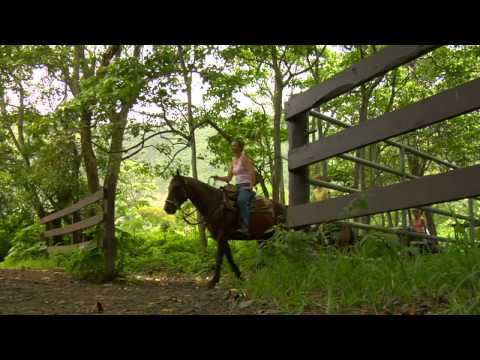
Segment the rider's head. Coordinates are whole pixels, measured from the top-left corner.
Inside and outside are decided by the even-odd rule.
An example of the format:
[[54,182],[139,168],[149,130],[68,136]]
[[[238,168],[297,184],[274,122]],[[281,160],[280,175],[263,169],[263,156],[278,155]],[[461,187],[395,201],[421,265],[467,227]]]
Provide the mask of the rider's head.
[[242,152],[244,148],[244,144],[241,140],[237,139],[234,139],[231,144],[231,148],[234,154],[238,155]]

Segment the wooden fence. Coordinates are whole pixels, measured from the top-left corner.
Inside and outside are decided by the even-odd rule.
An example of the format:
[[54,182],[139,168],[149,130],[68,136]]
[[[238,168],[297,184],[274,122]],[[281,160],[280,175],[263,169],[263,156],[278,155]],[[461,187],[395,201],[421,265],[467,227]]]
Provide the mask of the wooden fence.
[[[316,86],[301,94],[293,96],[286,104],[285,108],[289,134],[289,155],[288,159],[289,181],[289,206],[287,216],[287,224],[293,228],[313,224],[370,215],[403,209],[423,207],[433,204],[480,196],[480,165],[454,169],[438,175],[419,177],[406,175],[403,169],[399,172],[381,165],[345,154],[351,151],[382,141],[394,143],[388,139],[467,113],[480,109],[480,79],[476,79],[460,86],[450,89],[408,106],[345,129],[337,134],[309,143],[308,120],[310,115],[321,117],[318,111],[312,109],[353,89],[368,81],[436,49],[439,45],[407,45],[403,46],[390,46],[359,62],[325,82]],[[380,188],[373,188],[362,191],[348,188],[342,189],[353,194],[337,198],[309,204],[310,186],[313,182],[308,176],[308,165],[337,156],[402,176],[403,182]],[[474,221],[472,199],[469,217],[472,228]]]
[[[88,206],[96,202],[106,200],[106,192],[104,188],[100,188],[97,192],[86,197],[74,204],[66,208],[51,214],[40,219],[40,223],[45,224],[49,223],[53,221],[75,213]],[[103,222],[105,215],[105,206],[102,204],[100,212],[93,216],[69,225],[49,230],[44,233],[44,237],[51,237],[70,234],[94,226]],[[90,241],[82,242],[77,244],[65,245],[49,246],[47,250],[51,253],[66,252],[79,248],[82,248],[94,246],[101,246],[92,240]]]

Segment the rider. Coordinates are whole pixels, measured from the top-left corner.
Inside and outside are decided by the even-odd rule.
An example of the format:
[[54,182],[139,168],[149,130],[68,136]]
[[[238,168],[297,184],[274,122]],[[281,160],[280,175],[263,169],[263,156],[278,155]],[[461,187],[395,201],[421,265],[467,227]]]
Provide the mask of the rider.
[[254,195],[252,188],[256,182],[256,177],[255,170],[250,159],[243,151],[244,147],[244,143],[239,140],[234,140],[231,144],[231,149],[234,154],[234,158],[228,172],[228,176],[214,176],[213,179],[230,182],[234,174],[236,178],[236,185],[238,192],[238,198],[237,202],[239,207],[240,217],[240,228],[238,232],[249,237],[250,210],[250,202]]

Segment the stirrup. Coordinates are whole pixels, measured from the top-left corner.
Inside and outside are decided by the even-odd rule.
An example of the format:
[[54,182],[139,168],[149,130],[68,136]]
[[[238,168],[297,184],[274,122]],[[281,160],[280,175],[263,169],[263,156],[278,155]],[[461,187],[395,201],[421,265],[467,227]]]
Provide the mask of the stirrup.
[[241,227],[243,228],[239,228],[236,232],[237,232],[241,234],[247,234],[245,235],[249,234],[249,229],[246,227]]
[[248,228],[240,228],[236,230],[231,234],[235,237],[238,236],[239,236],[243,239],[244,238],[249,238],[251,235]]

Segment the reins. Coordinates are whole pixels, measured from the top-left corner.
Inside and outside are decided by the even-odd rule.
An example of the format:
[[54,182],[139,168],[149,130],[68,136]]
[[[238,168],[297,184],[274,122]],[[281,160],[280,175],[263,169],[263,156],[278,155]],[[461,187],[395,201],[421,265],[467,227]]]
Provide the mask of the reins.
[[[224,207],[222,206],[218,206],[212,213],[208,215],[206,219],[201,215],[199,216],[201,216],[203,220],[197,223],[193,223],[186,219],[190,216],[199,210],[195,209],[191,212],[189,214],[185,215],[184,210],[179,207],[180,212],[181,210],[182,215],[182,219],[188,224],[192,226],[196,226],[201,224],[205,225],[207,224],[209,219],[211,219],[215,213]],[[214,178],[213,177],[214,176],[210,176],[207,182],[211,187],[210,183],[210,179]],[[216,181],[214,179],[214,185]],[[183,190],[186,192],[186,189]],[[223,201],[222,204],[223,206]]]

